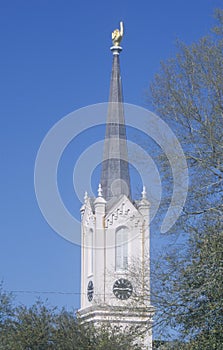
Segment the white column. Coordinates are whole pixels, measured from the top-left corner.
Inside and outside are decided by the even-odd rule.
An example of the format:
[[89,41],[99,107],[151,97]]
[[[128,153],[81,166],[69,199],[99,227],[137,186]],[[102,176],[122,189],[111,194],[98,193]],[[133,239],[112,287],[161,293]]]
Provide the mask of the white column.
[[105,263],[106,259],[106,250],[105,233],[104,220],[105,216],[106,202],[102,195],[101,187],[99,184],[98,196],[94,202],[95,212],[95,236],[94,259],[94,267],[95,275],[94,273],[95,278],[94,282],[95,288],[95,301],[103,304],[105,297],[105,277],[106,267]]

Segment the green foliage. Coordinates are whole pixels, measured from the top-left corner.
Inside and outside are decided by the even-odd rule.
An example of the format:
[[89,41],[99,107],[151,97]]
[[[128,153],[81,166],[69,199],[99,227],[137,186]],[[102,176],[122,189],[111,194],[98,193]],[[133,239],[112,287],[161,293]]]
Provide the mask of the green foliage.
[[2,283],[0,283],[0,331],[3,326],[4,326],[5,322],[13,316],[12,305],[12,295],[4,292],[2,287]]
[[158,306],[158,310],[159,316],[165,324],[180,331],[184,341],[190,340],[189,344],[182,345],[182,349],[206,349],[207,343],[211,344],[210,349],[220,349],[220,344],[223,344],[223,306],[222,302],[223,298],[223,279],[222,275],[223,267],[223,230],[222,223],[219,222],[215,227],[210,226],[206,226],[206,230],[201,233],[194,233],[189,242],[189,246],[186,255],[172,250],[166,257],[165,271],[161,271],[159,276],[159,283],[162,284],[162,292],[157,293],[157,297],[154,300]]
[[134,344],[134,333],[129,331],[122,331],[117,327],[113,327],[106,325],[99,327],[95,327],[92,325],[82,325],[72,312],[68,312],[64,309],[59,311],[55,308],[50,307],[38,300],[34,305],[29,308],[23,306],[17,307],[13,307],[11,298],[12,296],[4,292],[1,287],[0,292],[0,313],[1,317],[0,332],[0,350],[65,350],[113,350],[117,349],[130,350],[140,350],[140,347]]
[[53,313],[52,309],[48,309],[42,302],[38,302],[30,308],[23,306],[16,308],[11,307],[9,314],[13,313],[13,318],[7,319],[3,326],[2,332],[0,332],[0,349],[20,350],[27,350],[31,349],[36,350],[53,349],[50,341]]

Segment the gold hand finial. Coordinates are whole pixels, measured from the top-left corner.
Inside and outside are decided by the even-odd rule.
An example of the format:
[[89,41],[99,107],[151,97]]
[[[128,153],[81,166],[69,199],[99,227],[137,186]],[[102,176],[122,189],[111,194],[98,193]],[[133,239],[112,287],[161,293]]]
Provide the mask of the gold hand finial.
[[124,30],[123,23],[121,20],[120,25],[120,31],[119,29],[115,29],[112,33],[112,37],[113,45],[115,46],[119,46],[124,34]]

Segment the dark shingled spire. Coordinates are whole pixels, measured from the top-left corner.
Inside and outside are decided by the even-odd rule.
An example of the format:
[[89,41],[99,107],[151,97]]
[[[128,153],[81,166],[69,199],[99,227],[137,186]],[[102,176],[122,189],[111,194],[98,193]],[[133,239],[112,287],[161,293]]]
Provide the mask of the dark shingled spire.
[[108,201],[113,198],[118,197],[122,194],[127,195],[130,199],[131,195],[127,147],[126,138],[126,132],[124,116],[123,103],[122,86],[120,73],[119,54],[122,49],[120,46],[113,46],[111,49],[113,53],[112,75],[111,76],[110,91],[106,129],[106,134],[104,144],[104,151],[102,167],[101,182],[103,193],[103,197]]

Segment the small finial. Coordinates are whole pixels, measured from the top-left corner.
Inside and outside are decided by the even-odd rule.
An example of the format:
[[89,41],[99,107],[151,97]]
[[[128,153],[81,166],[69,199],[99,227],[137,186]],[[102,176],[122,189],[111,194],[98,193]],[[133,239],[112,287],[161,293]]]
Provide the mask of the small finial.
[[147,195],[146,188],[147,187],[143,186],[142,197],[142,199],[147,199]]
[[120,31],[119,29],[115,29],[112,33],[112,37],[113,45],[115,46],[119,46],[123,37],[124,33],[124,30],[123,23],[121,20],[120,25]]
[[98,189],[98,197],[102,197],[102,189],[101,184],[99,184]]
[[88,195],[87,191],[86,190],[84,197],[84,203],[86,204],[87,203]]

